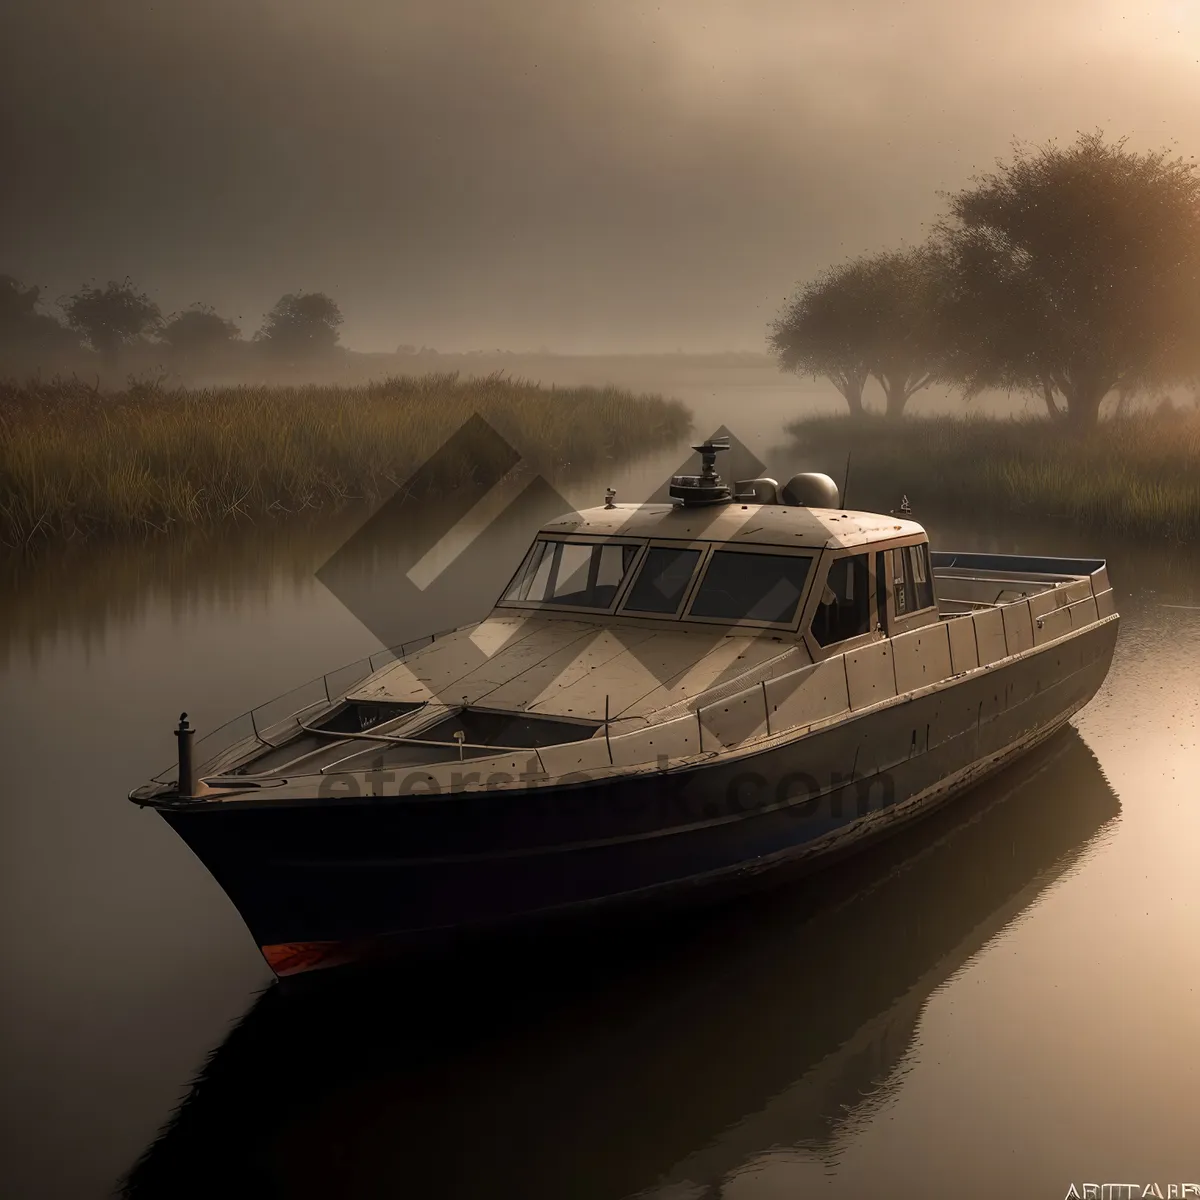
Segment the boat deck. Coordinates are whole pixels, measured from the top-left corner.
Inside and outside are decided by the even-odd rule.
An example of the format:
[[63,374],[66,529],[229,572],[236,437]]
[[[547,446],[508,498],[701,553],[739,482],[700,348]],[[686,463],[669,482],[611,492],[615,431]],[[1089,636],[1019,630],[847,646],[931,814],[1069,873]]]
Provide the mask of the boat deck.
[[1106,566],[1103,560],[1051,558],[978,553],[933,553],[931,554],[939,611],[944,619],[982,610],[1001,607],[1010,603],[1054,592],[1059,605],[1072,603],[1092,593],[1091,577]]
[[[794,736],[1009,660],[1104,621],[1116,611],[1104,561],[935,551],[930,557],[937,608],[883,638],[863,639],[814,660],[797,633],[788,639],[742,628],[656,631],[652,657],[640,632],[592,622],[503,613],[390,654],[379,654],[278,699],[198,743],[194,760],[207,787],[244,793],[260,788],[304,788],[306,780],[409,768],[443,774],[470,762],[470,769],[551,775],[661,769],[665,757],[672,765]],[[141,794],[150,799],[169,789],[175,774],[169,769]],[[498,645],[479,645],[501,633]]]

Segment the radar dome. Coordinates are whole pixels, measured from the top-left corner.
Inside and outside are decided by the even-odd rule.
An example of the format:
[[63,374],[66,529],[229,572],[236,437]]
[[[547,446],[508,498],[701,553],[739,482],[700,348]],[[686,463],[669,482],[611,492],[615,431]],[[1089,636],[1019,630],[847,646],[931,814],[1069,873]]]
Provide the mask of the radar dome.
[[794,475],[781,489],[781,499],[787,505],[820,508],[839,508],[839,490],[834,480],[824,473],[807,472]]

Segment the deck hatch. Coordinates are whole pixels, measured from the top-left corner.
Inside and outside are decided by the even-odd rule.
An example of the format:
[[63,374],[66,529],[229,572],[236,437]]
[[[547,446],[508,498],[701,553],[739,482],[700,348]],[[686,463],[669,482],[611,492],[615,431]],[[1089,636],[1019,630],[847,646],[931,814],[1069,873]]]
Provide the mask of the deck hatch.
[[549,746],[589,739],[601,726],[601,722],[564,720],[525,714],[472,709],[468,708],[452,714],[420,734],[421,740],[429,742],[445,742],[452,746],[456,743],[455,735],[460,732],[465,735],[464,740],[467,745],[513,748]]
[[327,718],[314,724],[314,728],[333,733],[360,733],[424,707],[424,702],[385,702],[351,701],[338,708]]

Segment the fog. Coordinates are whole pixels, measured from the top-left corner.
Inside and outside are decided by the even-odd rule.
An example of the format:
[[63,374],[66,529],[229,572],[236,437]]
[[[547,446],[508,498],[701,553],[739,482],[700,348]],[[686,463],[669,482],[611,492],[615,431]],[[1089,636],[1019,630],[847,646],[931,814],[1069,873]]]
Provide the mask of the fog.
[[942,206],[937,191],[959,187],[1019,139],[1038,142],[1099,126],[1145,149],[1175,142],[1186,155],[1200,148],[1200,3],[1163,2],[1136,7],[1098,0],[993,0],[867,0],[858,4],[753,0],[416,2],[332,0],[27,0],[5,6],[0,21],[0,133],[6,185],[0,189],[0,269],[42,287],[51,299],[87,280],[132,277],[168,312],[196,301],[211,303],[252,332],[282,291],[321,289],[336,297],[346,317],[342,341],[359,350],[389,350],[400,344],[587,352],[763,348],[764,327],[798,279],[847,255],[920,239]]

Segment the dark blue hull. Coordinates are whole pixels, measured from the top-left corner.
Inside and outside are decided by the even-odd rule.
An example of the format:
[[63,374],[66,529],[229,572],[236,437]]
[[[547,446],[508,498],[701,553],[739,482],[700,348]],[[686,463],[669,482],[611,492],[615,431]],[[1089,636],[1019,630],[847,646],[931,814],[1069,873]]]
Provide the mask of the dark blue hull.
[[811,868],[919,817],[1049,736],[1094,695],[1107,674],[1118,629],[1115,620],[925,695],[858,716],[790,743],[674,773],[634,777],[615,783],[453,796],[340,799],[309,804],[225,803],[159,810],[230,895],[274,969],[281,974],[365,958],[386,950],[505,926],[594,916],[644,905],[676,905]]

